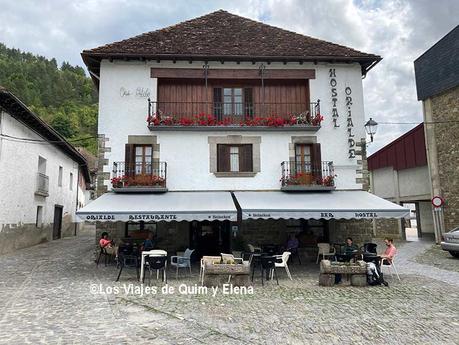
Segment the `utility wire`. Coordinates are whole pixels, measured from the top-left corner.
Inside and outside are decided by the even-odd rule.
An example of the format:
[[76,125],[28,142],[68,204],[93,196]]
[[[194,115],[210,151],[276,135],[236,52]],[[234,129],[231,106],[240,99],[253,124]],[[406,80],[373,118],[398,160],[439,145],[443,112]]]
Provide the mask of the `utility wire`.
[[62,140],[58,140],[54,141],[50,140],[35,139],[25,138],[7,135],[8,134],[0,134],[0,138],[1,136],[7,140],[18,141],[22,141],[36,143],[47,143],[51,144],[56,143],[62,143],[77,142],[86,140],[91,139],[97,139],[97,136],[90,136],[82,138],[77,139],[65,140],[67,141]]

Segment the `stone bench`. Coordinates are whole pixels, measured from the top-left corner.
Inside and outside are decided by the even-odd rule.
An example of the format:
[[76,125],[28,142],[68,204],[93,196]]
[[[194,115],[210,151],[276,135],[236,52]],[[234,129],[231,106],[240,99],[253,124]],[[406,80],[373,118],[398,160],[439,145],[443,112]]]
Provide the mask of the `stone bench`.
[[367,286],[366,267],[366,263],[363,261],[358,261],[355,263],[333,263],[329,260],[322,260],[320,263],[319,285],[324,286],[333,286],[335,281],[335,274],[341,274],[350,275],[351,285],[354,286]]
[[204,281],[203,285],[208,287],[215,286],[220,286],[224,284],[228,283],[228,279],[231,274],[230,283],[235,286],[250,286],[250,266],[248,262],[245,262],[241,264],[220,264],[206,263],[204,270]]

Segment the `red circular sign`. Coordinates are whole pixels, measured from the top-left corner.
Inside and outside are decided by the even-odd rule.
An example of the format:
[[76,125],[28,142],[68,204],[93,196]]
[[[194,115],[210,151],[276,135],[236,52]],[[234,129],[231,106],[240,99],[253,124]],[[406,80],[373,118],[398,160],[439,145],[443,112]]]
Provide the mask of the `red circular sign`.
[[438,196],[434,196],[431,201],[433,206],[439,208],[437,207],[441,207],[444,203],[444,199],[442,197]]

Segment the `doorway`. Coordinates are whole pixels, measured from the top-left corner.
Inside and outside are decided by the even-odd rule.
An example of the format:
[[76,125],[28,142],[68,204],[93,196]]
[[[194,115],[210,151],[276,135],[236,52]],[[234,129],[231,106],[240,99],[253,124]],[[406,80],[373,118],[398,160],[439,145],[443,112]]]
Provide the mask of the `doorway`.
[[205,255],[220,255],[220,253],[230,253],[231,240],[230,233],[230,221],[202,221],[200,222],[194,221],[190,223],[190,247],[196,250],[197,257],[201,257]]
[[63,210],[63,206],[59,205],[55,205],[54,213],[53,230],[53,240],[60,239],[61,237],[62,224]]

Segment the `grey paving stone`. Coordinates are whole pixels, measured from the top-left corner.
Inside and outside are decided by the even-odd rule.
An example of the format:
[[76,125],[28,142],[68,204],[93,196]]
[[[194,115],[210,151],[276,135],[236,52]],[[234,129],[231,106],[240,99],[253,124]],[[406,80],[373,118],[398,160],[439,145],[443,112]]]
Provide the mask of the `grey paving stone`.
[[[400,246],[396,263],[401,274],[401,282],[386,275],[391,287],[350,287],[346,280],[342,286],[318,287],[318,269],[316,265],[305,266],[291,265],[291,271],[294,279],[290,282],[283,271],[279,272],[280,286],[270,281],[263,288],[258,274],[254,281],[254,295],[180,295],[93,294],[90,289],[94,283],[103,290],[121,288],[126,284],[139,287],[134,270],[126,270],[119,283],[114,282],[118,270],[113,266],[95,268],[92,255],[94,239],[90,237],[79,237],[50,242],[0,257],[0,343],[11,344],[95,344],[272,344],[459,344],[458,339],[452,331],[459,328],[459,273],[415,262],[414,258],[430,248],[430,243],[406,243]],[[194,274],[190,277],[184,275],[177,281],[171,271],[169,285],[177,289],[183,283],[193,286],[198,283],[198,268],[194,267]],[[162,284],[153,279],[152,284],[161,288]]]

